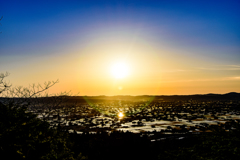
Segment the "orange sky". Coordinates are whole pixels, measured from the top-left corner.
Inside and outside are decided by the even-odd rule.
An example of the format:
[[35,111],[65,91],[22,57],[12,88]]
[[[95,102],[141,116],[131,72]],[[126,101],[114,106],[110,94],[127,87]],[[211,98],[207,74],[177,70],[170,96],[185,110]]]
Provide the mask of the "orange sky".
[[[230,91],[240,92],[240,86],[238,73],[240,66],[223,65],[220,63],[211,64],[211,60],[207,61],[202,60],[197,57],[189,57],[185,55],[181,55],[181,52],[176,49],[168,49],[163,46],[155,46],[150,44],[143,40],[139,39],[132,43],[125,41],[121,43],[117,39],[110,44],[102,41],[98,41],[92,44],[91,42],[83,48],[78,50],[74,48],[63,50],[61,56],[52,56],[47,58],[41,57],[35,61],[31,61],[31,57],[27,57],[31,62],[14,70],[8,78],[14,85],[20,85],[27,86],[32,83],[39,83],[43,84],[46,81],[59,79],[59,83],[50,89],[48,93],[57,93],[63,91],[70,91],[74,94],[83,95],[160,95],[187,94],[222,93],[232,92]],[[127,67],[128,75],[119,79],[115,77],[111,70],[114,65],[119,62],[124,62]]]
[[[91,96],[100,95],[171,95],[240,92],[240,35],[239,2],[220,1],[217,6],[215,1],[210,2],[198,1],[187,2],[183,1],[170,2],[166,1],[144,1],[140,2],[118,1],[76,1],[72,2],[62,1],[57,3],[53,1],[25,3],[20,1],[12,2],[4,1],[1,5],[0,18],[3,14],[0,29],[0,73],[10,72],[10,76],[5,79],[15,86],[28,86],[33,83],[42,84],[46,81],[54,81],[59,79],[59,83],[49,89],[49,93],[56,93],[70,91],[74,94]],[[116,64],[126,64],[119,68],[125,68],[124,76],[120,75],[121,70],[112,71]]]

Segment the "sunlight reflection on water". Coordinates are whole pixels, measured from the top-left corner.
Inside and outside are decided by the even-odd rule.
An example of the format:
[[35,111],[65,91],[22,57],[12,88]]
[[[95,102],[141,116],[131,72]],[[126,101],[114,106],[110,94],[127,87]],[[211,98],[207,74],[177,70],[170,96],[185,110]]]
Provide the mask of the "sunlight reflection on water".
[[121,112],[119,112],[118,115],[119,119],[122,119],[124,116],[125,115]]

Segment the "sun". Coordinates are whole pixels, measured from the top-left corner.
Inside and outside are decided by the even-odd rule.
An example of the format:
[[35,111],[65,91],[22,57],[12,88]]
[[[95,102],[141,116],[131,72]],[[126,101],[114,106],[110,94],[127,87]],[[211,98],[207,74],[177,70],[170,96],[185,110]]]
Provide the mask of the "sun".
[[113,64],[111,68],[111,72],[113,76],[117,79],[121,79],[126,77],[129,73],[129,68],[127,64],[123,62],[118,62],[114,64]]

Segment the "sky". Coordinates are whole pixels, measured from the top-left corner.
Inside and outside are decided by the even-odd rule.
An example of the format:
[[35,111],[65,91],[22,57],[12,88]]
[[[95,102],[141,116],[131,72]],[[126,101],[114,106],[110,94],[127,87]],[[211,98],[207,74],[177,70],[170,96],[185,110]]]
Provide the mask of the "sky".
[[60,80],[60,81],[48,90],[49,94],[55,94],[66,91],[79,96],[86,95],[90,96],[105,95],[181,95],[196,94],[240,92],[240,1],[227,0],[223,1],[199,0],[192,1],[156,0],[90,0],[69,1],[56,0],[26,1],[0,0],[0,16],[3,16],[0,28],[0,73],[10,72],[10,75],[4,79],[13,86],[22,86],[27,87],[33,84],[44,84],[44,82]]

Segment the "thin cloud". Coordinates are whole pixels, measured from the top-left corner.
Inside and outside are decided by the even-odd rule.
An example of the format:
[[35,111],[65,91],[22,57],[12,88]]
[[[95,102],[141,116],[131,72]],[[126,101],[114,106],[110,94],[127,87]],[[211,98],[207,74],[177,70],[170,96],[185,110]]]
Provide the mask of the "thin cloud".
[[228,77],[218,78],[204,79],[194,79],[180,80],[169,81],[165,80],[166,81],[161,81],[161,83],[165,83],[180,82],[204,82],[219,81],[233,81],[238,80],[236,81],[240,80],[240,76],[235,76],[237,77]]
[[190,70],[177,69],[175,70],[164,70],[161,72],[183,72],[188,71]]
[[229,80],[240,80],[240,76],[236,77],[228,77]]
[[216,65],[214,66],[219,66],[232,67],[240,68],[240,65]]
[[240,65],[214,65],[216,66],[220,66],[217,68],[213,68],[199,67],[196,69],[205,70],[215,71],[220,70],[240,70]]

